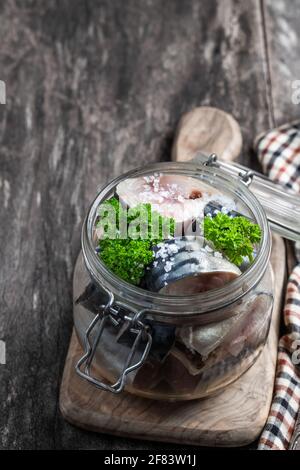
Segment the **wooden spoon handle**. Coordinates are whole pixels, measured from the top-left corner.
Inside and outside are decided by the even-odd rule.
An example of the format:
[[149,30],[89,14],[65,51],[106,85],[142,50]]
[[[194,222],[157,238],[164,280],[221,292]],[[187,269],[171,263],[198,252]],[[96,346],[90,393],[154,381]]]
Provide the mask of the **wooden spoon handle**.
[[240,154],[242,146],[242,137],[240,127],[236,120],[229,114],[219,109],[211,107],[197,107],[182,116],[178,126],[172,152],[172,160],[179,161],[188,161],[199,151],[208,154],[214,153],[223,160],[231,161],[236,159]]

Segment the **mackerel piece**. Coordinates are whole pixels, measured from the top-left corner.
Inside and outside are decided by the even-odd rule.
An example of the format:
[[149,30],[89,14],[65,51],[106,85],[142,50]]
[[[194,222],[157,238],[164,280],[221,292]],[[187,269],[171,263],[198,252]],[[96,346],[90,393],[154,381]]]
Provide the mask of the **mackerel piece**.
[[220,253],[216,253],[208,246],[204,246],[204,239],[201,237],[184,237],[167,240],[154,247],[155,259],[150,266],[145,277],[145,286],[151,291],[174,295],[178,295],[193,294],[221,287],[241,274],[240,269],[224,258]]

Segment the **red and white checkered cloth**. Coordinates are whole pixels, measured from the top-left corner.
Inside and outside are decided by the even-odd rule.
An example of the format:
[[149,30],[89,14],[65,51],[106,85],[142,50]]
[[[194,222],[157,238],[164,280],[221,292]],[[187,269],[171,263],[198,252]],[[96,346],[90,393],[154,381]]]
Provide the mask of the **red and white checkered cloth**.
[[[296,253],[299,263],[294,269],[290,276],[288,281],[283,314],[284,318],[285,330],[283,336],[279,339],[277,366],[274,390],[274,394],[269,416],[266,425],[260,438],[258,449],[265,450],[269,449],[278,450],[288,450],[292,436],[295,431],[296,421],[299,416],[300,404],[300,246],[296,245]],[[274,181],[294,191],[300,195],[300,122],[294,122],[270,131],[258,138],[255,145],[258,156],[263,168],[264,173]],[[300,430],[297,425],[296,433],[300,435]],[[292,440],[295,441],[295,434]]]

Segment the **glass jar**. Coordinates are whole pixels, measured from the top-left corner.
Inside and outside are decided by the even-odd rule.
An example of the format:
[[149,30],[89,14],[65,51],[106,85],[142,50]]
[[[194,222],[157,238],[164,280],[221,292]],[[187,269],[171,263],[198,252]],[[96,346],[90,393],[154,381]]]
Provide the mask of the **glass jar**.
[[[89,209],[82,231],[82,253],[78,259],[74,275],[74,320],[76,333],[85,353],[76,366],[78,374],[99,388],[117,393],[123,390],[147,398],[163,400],[187,400],[204,397],[214,393],[238,378],[256,361],[267,339],[271,319],[273,302],[273,275],[270,263],[271,239],[267,217],[260,203],[248,188],[250,174],[242,173],[237,177],[203,161],[198,163],[160,163],[127,173],[106,185],[97,196]],[[254,261],[247,270],[234,280],[220,288],[198,294],[179,296],[155,293],[133,286],[114,275],[101,261],[95,251],[95,224],[98,206],[114,193],[117,184],[127,178],[149,175],[155,172],[192,176],[231,195],[243,209],[262,229],[262,238]]]

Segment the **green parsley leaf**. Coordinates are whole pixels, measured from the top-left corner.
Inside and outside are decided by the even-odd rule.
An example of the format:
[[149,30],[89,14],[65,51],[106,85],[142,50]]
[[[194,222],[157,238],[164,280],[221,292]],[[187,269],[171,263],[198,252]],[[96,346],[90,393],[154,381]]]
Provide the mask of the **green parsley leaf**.
[[215,249],[222,252],[230,261],[238,266],[243,262],[243,257],[248,257],[249,261],[253,262],[253,254],[254,246],[260,242],[262,233],[259,225],[252,222],[248,219],[242,216],[235,217],[231,217],[220,212],[214,217],[205,216],[204,221],[204,237],[212,242]]
[[[174,237],[175,227],[175,223],[174,219],[161,216],[158,212],[152,211],[151,204],[140,204],[134,208],[128,209],[121,206],[118,199],[114,197],[105,202],[109,204],[115,209],[115,216],[116,230],[110,230],[109,221],[104,227],[104,234],[110,233],[114,233],[114,238],[103,237],[98,243],[100,249],[99,256],[109,269],[122,279],[134,285],[139,285],[145,273],[145,269],[152,261],[154,257],[152,247],[156,244],[162,241],[170,235]],[[125,213],[129,229],[132,225],[132,237],[129,230],[127,238],[120,238],[119,230],[121,218]],[[103,211],[102,218],[107,216],[108,211]],[[102,226],[100,220],[97,225],[98,227]],[[166,228],[168,233],[164,233],[164,228]]]

